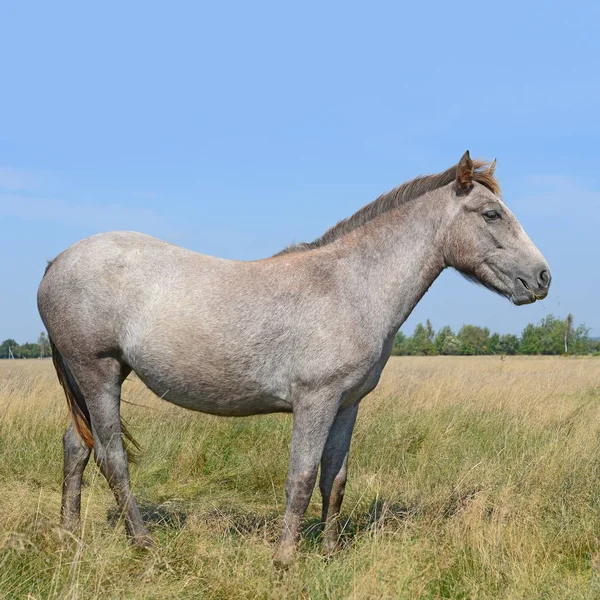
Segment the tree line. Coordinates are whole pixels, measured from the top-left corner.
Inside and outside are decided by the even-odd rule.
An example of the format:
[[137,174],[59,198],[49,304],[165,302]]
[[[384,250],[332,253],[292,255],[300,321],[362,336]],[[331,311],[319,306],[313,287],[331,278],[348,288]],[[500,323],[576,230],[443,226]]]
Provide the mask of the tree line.
[[10,338],[3,341],[0,345],[0,359],[7,359],[12,358],[16,359],[27,358],[43,358],[51,356],[51,351],[48,337],[45,332],[41,332],[36,343],[27,342],[23,344],[18,344],[15,340]]
[[[576,326],[572,315],[568,315],[564,320],[549,314],[536,325],[528,324],[520,335],[491,333],[488,328],[465,324],[456,334],[448,325],[436,332],[428,319],[425,324],[419,323],[410,337],[399,331],[395,338],[392,355],[517,355],[559,355],[564,354],[579,355],[600,353],[600,340],[589,338],[589,328],[582,324]],[[0,346],[0,359],[18,358],[42,358],[50,356],[51,352],[48,336],[42,331],[36,343],[19,344],[13,339],[4,340]]]
[[414,355],[418,356],[435,355],[557,355],[565,354],[574,355],[594,354],[600,352],[600,341],[589,337],[589,329],[583,324],[576,326],[572,315],[568,315],[564,320],[549,314],[537,324],[528,324],[520,335],[491,333],[488,328],[465,324],[456,334],[448,325],[436,332],[428,319],[425,324],[419,323],[410,337],[399,331],[395,338],[392,355]]

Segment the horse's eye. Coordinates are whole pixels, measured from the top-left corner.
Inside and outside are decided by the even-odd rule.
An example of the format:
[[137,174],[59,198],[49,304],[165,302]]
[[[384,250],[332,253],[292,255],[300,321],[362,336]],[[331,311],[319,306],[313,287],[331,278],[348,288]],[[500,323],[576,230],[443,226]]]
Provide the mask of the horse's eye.
[[501,217],[500,213],[496,210],[491,210],[484,213],[483,214],[484,218],[489,221],[494,221],[500,219]]

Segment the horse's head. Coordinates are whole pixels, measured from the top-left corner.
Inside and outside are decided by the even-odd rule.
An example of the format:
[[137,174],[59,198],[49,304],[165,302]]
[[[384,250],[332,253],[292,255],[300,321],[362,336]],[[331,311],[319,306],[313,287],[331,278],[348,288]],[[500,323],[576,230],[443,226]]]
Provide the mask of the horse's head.
[[508,298],[516,305],[531,303],[547,296],[551,280],[550,269],[542,254],[533,243],[515,217],[499,197],[499,186],[493,175],[495,164],[473,163],[467,151],[457,166],[456,181],[447,188],[453,197],[450,203],[450,220],[444,245],[446,266],[452,266],[468,278]]

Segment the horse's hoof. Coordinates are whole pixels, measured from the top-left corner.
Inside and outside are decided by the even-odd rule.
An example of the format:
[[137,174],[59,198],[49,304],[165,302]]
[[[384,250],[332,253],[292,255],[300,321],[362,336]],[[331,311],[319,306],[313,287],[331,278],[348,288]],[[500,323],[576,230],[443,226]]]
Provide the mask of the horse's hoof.
[[53,529],[54,533],[55,532],[60,543],[69,545],[72,544],[81,543],[80,534],[79,528],[72,529],[65,527],[62,525]]
[[295,554],[295,550],[294,546],[284,546],[278,548],[273,558],[273,563],[276,568],[281,569],[286,569],[293,563]]
[[73,518],[64,518],[61,520],[60,527],[65,534],[70,534],[75,536],[79,535],[80,531],[80,519],[75,517]]
[[131,542],[134,548],[143,550],[147,550],[155,547],[154,541],[150,535],[142,535],[131,538]]
[[339,548],[339,545],[336,539],[332,541],[325,541],[323,544],[323,555],[326,561],[332,558]]

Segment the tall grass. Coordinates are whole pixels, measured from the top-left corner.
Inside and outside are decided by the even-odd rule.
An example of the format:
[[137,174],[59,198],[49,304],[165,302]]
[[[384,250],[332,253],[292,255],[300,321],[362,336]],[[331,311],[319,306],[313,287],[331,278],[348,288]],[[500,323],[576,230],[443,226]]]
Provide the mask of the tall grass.
[[291,417],[280,415],[228,420],[186,411],[157,399],[135,378],[125,383],[123,413],[145,451],[131,471],[134,491],[157,540],[156,549],[143,553],[128,547],[108,487],[91,462],[85,475],[82,540],[71,538],[58,529],[61,479],[61,437],[68,421],[64,400],[49,361],[0,361],[0,598],[480,598],[600,598],[600,578],[596,569],[600,529],[600,361],[594,359],[465,357],[392,358],[378,389],[362,403],[352,448],[350,474],[343,511],[342,549],[329,563],[321,558],[317,534],[320,498],[316,492],[306,517],[298,562],[285,574],[273,570],[271,558],[283,509]]

